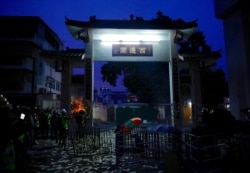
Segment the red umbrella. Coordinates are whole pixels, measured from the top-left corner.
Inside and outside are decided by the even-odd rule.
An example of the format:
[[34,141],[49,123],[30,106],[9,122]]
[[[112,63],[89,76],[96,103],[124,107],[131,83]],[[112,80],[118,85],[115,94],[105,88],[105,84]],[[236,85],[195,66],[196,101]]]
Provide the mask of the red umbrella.
[[132,118],[125,122],[123,127],[123,131],[124,133],[128,133],[134,128],[138,126],[142,123],[142,119],[139,117],[136,117]]

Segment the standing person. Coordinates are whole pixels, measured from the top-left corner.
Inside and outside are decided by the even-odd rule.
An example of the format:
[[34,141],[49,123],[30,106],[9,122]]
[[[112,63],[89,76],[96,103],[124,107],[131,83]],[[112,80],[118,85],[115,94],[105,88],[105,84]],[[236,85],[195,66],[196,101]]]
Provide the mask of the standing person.
[[81,135],[83,131],[84,127],[83,129],[84,126],[85,112],[84,110],[80,110],[76,115],[76,119],[77,129],[77,135]]
[[35,109],[32,115],[33,115],[34,123],[34,144],[36,144],[35,140],[39,138],[39,134],[40,130],[39,131],[40,127],[40,124],[39,111],[38,109]]
[[46,132],[47,121],[44,110],[42,110],[44,109],[40,110],[39,115],[38,113],[40,125],[40,131],[41,139],[45,139],[46,135],[45,136]]
[[45,137],[46,139],[50,138],[51,132],[50,134],[51,126],[51,109],[47,108],[45,111],[46,124],[45,131]]
[[0,134],[1,138],[0,147],[0,172],[3,173],[14,173],[16,170],[15,158],[16,156],[14,145],[14,133],[12,129],[12,118],[10,110],[10,106],[6,98],[2,95],[0,95],[0,115],[1,113],[0,119]]
[[57,141],[58,137],[58,111],[56,110],[54,110],[51,116],[51,131],[50,129],[51,135],[51,139],[56,139]]
[[21,107],[20,112],[21,113],[25,115],[24,119],[23,119],[27,129],[26,128],[27,134],[27,141],[26,139],[27,144],[26,144],[29,149],[31,149],[34,143],[34,125],[35,127],[33,116],[31,112],[31,108],[26,106],[22,106],[24,107]]
[[124,153],[123,147],[124,143],[124,135],[123,128],[124,126],[120,124],[118,124],[115,130],[115,145],[116,161],[116,165],[120,164],[120,160]]
[[141,138],[138,134],[134,134],[133,136],[132,134],[132,138],[136,139],[135,140],[135,145],[134,152],[139,153],[140,154],[144,152],[144,146],[145,148],[143,140]]
[[31,118],[30,109],[29,107],[24,106],[20,108],[16,117],[15,120],[12,121],[12,130],[14,134],[14,141],[16,160],[16,167],[18,171],[19,172],[23,172],[25,171],[28,159],[28,150],[31,142],[30,139],[31,132],[32,126]]
[[48,139],[50,131],[51,112],[49,108],[45,109],[45,110],[41,112],[40,117],[40,123],[41,135],[42,139]]
[[69,128],[69,115],[67,113],[66,109],[62,109],[61,112],[61,114],[59,118],[59,138],[58,145],[60,146],[64,146],[66,145],[66,141],[67,135]]

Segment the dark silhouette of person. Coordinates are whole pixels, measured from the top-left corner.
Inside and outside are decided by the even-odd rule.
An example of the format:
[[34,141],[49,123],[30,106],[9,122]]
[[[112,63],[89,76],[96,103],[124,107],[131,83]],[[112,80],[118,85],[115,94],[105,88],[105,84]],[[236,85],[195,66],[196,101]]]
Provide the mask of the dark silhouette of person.
[[85,117],[85,111],[84,110],[80,110],[76,115],[75,119],[76,118],[77,129],[77,133],[79,136],[80,138],[83,133],[83,131],[85,123],[84,121]]
[[124,152],[123,146],[124,144],[124,137],[123,128],[124,126],[120,124],[118,124],[115,130],[115,146],[116,160],[116,164],[117,164],[121,163],[119,162],[121,157],[123,156]]
[[51,119],[51,136],[50,134],[51,139],[56,139],[57,142],[58,138],[58,124],[59,114],[57,110],[55,110],[52,112]]
[[144,143],[140,136],[138,134],[134,134],[133,136],[132,134],[132,138],[136,139],[135,140],[135,147],[134,151],[137,153],[143,153],[144,151]]
[[60,146],[64,146],[66,145],[66,141],[68,133],[69,127],[69,115],[68,115],[66,110],[64,109],[62,109],[61,112],[61,114],[59,118],[59,138],[58,145]]

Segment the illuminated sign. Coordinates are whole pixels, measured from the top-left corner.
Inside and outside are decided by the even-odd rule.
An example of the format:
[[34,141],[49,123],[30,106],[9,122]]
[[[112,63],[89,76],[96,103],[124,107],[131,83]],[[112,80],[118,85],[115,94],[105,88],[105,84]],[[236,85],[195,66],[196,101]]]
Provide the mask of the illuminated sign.
[[148,44],[112,44],[112,56],[153,56],[153,50],[152,45]]

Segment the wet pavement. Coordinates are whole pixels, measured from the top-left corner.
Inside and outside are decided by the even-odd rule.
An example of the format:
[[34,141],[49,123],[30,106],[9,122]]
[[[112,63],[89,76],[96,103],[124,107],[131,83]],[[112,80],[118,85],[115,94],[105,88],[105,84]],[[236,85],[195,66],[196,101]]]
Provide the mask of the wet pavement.
[[[55,140],[49,139],[36,139],[36,145],[28,152],[29,156],[29,161],[27,168],[25,172],[28,173],[118,173],[122,172],[133,173],[148,173],[146,172],[155,173],[176,172],[176,170],[172,169],[174,167],[173,162],[168,162],[171,164],[167,164],[168,169],[166,171],[166,165],[162,160],[161,162],[154,160],[144,159],[143,157],[127,158],[131,156],[123,156],[122,161],[116,164],[117,161],[114,148],[106,147],[110,149],[105,151],[105,147],[109,141],[104,141],[105,144],[98,148],[85,148],[85,145],[80,149],[81,153],[77,151],[76,147],[74,148],[72,144],[68,139],[66,146],[58,146]],[[116,125],[112,123],[96,123],[95,127],[115,129]],[[156,124],[144,124],[147,128]],[[75,127],[74,122],[71,125],[71,127]],[[182,172],[183,168],[177,172]],[[184,172],[186,173],[187,171],[184,167]],[[176,167],[181,165],[175,165]]]
[[55,141],[50,139],[44,140],[40,140],[36,140],[37,145],[34,145],[33,149],[29,151],[29,163],[26,172],[29,173],[91,173],[114,173],[118,172],[139,173],[148,173],[146,172],[155,173],[165,173],[164,166],[160,164],[145,160],[140,161],[132,163],[126,163],[126,165],[116,165],[116,158],[114,153],[99,153],[98,149],[89,151],[79,154],[75,154],[73,149],[69,146],[64,147],[62,146],[58,146]]

